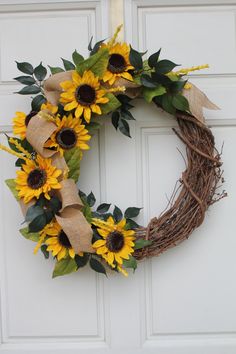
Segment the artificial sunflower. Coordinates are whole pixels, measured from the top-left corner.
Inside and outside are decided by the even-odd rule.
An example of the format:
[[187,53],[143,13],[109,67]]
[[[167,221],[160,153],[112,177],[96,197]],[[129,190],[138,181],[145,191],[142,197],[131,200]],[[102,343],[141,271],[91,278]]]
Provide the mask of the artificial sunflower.
[[99,79],[90,71],[85,71],[81,77],[76,71],[73,71],[72,76],[72,81],[65,81],[60,84],[64,91],[61,94],[60,102],[64,105],[64,111],[71,111],[75,109],[75,114],[76,118],[80,118],[82,114],[87,123],[89,123],[91,118],[91,112],[101,115],[102,114],[100,104],[106,104],[109,100],[108,98],[103,96],[106,94],[106,90],[101,89]]
[[44,103],[41,105],[41,110],[47,110],[51,112],[52,114],[56,114],[58,110],[58,107],[53,105],[49,102],[48,101]]
[[127,275],[126,271],[122,268],[123,260],[125,259],[127,260],[134,251],[134,230],[126,229],[126,219],[122,219],[121,221],[116,224],[112,216],[110,216],[106,222],[100,219],[93,218],[92,223],[93,225],[97,226],[97,231],[103,239],[98,240],[93,243],[93,247],[95,248],[97,254],[101,255],[112,268],[116,268],[115,267],[125,275]]
[[26,129],[29,122],[32,117],[38,113],[34,111],[32,111],[27,115],[23,112],[16,112],[16,116],[13,119],[13,131],[14,135],[19,135],[22,140],[25,139],[26,135]]
[[[131,65],[129,60],[130,46],[125,43],[121,44],[119,43],[114,44],[110,49],[108,45],[109,53],[109,59],[107,69],[103,77],[103,82],[107,82],[111,85],[113,85],[116,80],[117,79],[121,77],[128,80],[133,81],[133,77],[132,76],[128,71],[133,69],[135,68]],[[104,46],[102,46],[104,49],[105,44]]]
[[88,131],[82,123],[82,119],[75,119],[70,113],[69,116],[63,116],[62,120],[58,115],[55,119],[55,123],[58,127],[56,131],[51,135],[50,139],[46,142],[45,147],[50,148],[54,148],[63,156],[64,150],[68,150],[74,147],[78,147],[82,150],[88,150],[89,148],[87,141],[89,141],[91,137],[88,133]]
[[[69,254],[69,257],[74,258],[75,256],[75,252],[71,245],[71,244],[68,237],[59,224],[56,220],[55,220],[50,223],[46,225],[42,231],[40,233],[40,238],[38,243],[34,251],[35,254],[39,248],[44,241],[47,246],[47,251],[51,251],[54,258],[55,256],[59,262],[62,258],[66,258]],[[84,254],[79,254],[82,255]]]
[[62,171],[53,166],[51,159],[45,159],[38,155],[35,160],[26,159],[26,163],[22,165],[22,170],[16,172],[17,176],[15,180],[16,184],[16,189],[18,192],[18,196],[24,200],[24,203],[28,203],[30,201],[34,198],[39,198],[42,193],[46,199],[50,199],[49,191],[62,188],[57,178],[62,174]]

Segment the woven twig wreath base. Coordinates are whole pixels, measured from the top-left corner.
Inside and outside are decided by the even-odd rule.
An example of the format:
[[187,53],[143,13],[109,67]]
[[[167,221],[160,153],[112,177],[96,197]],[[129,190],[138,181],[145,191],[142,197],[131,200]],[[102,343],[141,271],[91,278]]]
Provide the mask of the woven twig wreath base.
[[179,128],[179,130],[173,129],[176,134],[186,146],[186,151],[187,159],[186,163],[187,167],[179,181],[179,186],[174,192],[169,205],[169,209],[163,212],[158,218],[154,217],[149,223],[147,227],[137,229],[136,234],[137,238],[144,238],[152,241],[152,245],[136,252],[134,257],[140,260],[146,257],[157,256],[168,249],[177,245],[184,240],[188,238],[193,231],[202,224],[208,207],[226,195],[224,192],[218,193],[219,183],[223,182],[220,157],[220,153],[216,150],[215,145],[214,137],[210,129],[190,115],[184,114],[179,114],[176,116]]

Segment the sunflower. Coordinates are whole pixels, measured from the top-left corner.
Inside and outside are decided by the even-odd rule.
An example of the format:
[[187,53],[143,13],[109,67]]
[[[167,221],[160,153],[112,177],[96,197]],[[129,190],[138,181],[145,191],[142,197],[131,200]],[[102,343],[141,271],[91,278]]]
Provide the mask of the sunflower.
[[16,172],[17,176],[15,180],[16,184],[16,190],[20,192],[18,192],[18,196],[23,199],[24,203],[27,203],[34,198],[39,198],[41,194],[44,194],[45,198],[50,199],[49,191],[56,189],[60,189],[61,187],[60,183],[58,182],[58,178],[61,174],[63,172],[52,165],[51,159],[45,159],[39,156],[34,160],[27,159],[25,164],[22,165],[22,170]]
[[111,267],[113,268],[118,267],[116,268],[124,274],[127,275],[126,271],[122,268],[123,260],[125,259],[127,260],[134,251],[133,247],[134,245],[134,230],[126,230],[126,219],[122,219],[121,221],[116,224],[112,216],[110,216],[107,221],[104,221],[93,217],[92,224],[97,226],[97,230],[102,239],[98,240],[93,243],[93,247],[96,249],[96,253],[102,256]]
[[125,43],[121,44],[117,43],[109,49],[109,59],[107,69],[103,77],[103,82],[107,82],[111,85],[113,85],[116,80],[117,79],[121,77],[128,80],[133,81],[132,75],[127,71],[135,68],[131,65],[129,60],[130,46]]
[[62,120],[58,115],[55,119],[55,123],[58,127],[56,131],[51,135],[50,139],[46,142],[45,147],[50,148],[54,148],[60,153],[62,157],[64,150],[68,150],[74,147],[78,147],[82,150],[88,150],[89,146],[87,145],[87,141],[89,141],[91,137],[88,133],[88,129],[85,129],[85,125],[81,124],[81,119],[77,119],[72,116],[70,113],[69,116],[63,116]]
[[24,138],[25,140],[26,134],[26,129],[29,122],[32,117],[38,113],[36,111],[32,111],[27,115],[23,112],[18,112],[14,113],[17,115],[13,118],[13,131],[14,135],[19,135],[23,141]]
[[70,111],[75,109],[75,114],[76,118],[80,118],[83,113],[85,121],[89,124],[91,117],[91,112],[101,115],[102,113],[99,104],[105,104],[110,100],[106,97],[104,97],[107,91],[101,89],[98,77],[97,77],[90,71],[85,71],[81,77],[75,70],[72,74],[72,81],[65,81],[60,84],[64,91],[61,95],[60,102],[64,104],[64,111]]
[[41,105],[41,110],[47,110],[51,112],[52,114],[56,114],[58,110],[58,107],[51,104],[51,103],[47,101]]
[[[55,256],[59,262],[62,258],[66,258],[69,254],[69,257],[74,258],[75,256],[75,252],[71,245],[71,244],[68,237],[59,224],[56,220],[55,220],[50,223],[46,225],[42,231],[40,233],[40,238],[38,243],[34,251],[34,253],[36,253],[41,245],[44,241],[46,239],[45,243],[48,247],[47,246],[47,251],[51,251],[54,258]],[[80,255],[84,255],[81,252]]]

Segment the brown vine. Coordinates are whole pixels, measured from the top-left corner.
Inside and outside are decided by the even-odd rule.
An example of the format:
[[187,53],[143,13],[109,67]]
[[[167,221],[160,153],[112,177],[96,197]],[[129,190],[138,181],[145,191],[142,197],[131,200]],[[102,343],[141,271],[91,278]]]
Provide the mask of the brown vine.
[[153,217],[146,228],[140,228],[136,230],[136,238],[144,238],[152,241],[151,245],[135,252],[134,257],[140,260],[146,257],[157,256],[168,249],[177,245],[181,242],[188,238],[193,231],[202,224],[208,207],[226,195],[225,191],[218,193],[218,187],[223,181],[222,175],[220,154],[215,147],[214,137],[210,129],[195,118],[187,114],[180,113],[176,114],[179,130],[173,129],[175,133],[182,141],[186,145],[187,166],[181,177],[169,204],[169,209],[165,211],[157,218]]

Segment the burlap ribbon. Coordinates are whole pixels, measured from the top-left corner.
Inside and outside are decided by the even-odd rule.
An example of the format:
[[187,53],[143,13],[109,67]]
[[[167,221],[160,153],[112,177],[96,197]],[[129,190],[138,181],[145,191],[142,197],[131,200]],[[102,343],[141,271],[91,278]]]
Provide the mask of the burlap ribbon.
[[[30,119],[26,132],[26,137],[37,153],[38,153],[44,158],[51,158],[53,167],[54,166],[63,172],[59,178],[61,189],[57,192],[58,196],[62,203],[62,208],[59,216],[55,215],[56,219],[66,234],[75,252],[75,253],[84,252],[94,252],[91,244],[93,232],[90,225],[84,216],[81,210],[83,208],[83,204],[78,194],[78,190],[75,182],[71,179],[67,179],[68,167],[65,160],[57,151],[48,149],[44,147],[46,142],[58,127],[52,121],[47,120],[48,112],[41,111]],[[21,199],[20,204],[24,217],[26,214],[28,209],[31,205],[35,204],[35,200],[25,205]]]

